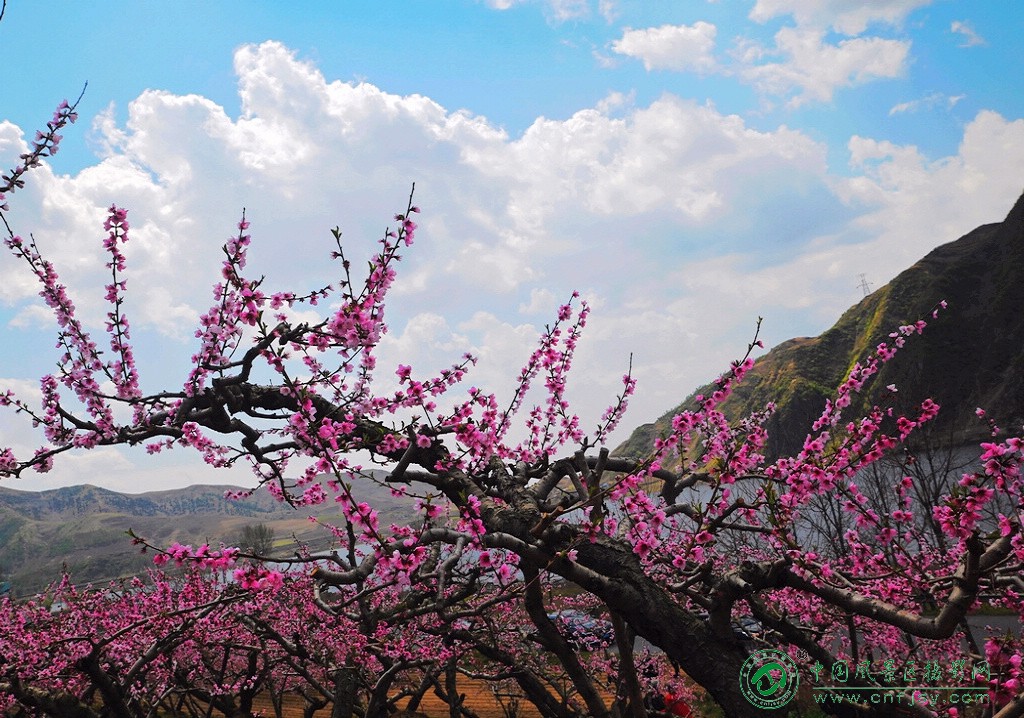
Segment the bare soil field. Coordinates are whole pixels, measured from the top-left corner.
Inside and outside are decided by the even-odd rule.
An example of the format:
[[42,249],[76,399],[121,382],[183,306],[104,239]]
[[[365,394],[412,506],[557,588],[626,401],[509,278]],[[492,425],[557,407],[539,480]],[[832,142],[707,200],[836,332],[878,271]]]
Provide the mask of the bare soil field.
[[[499,698],[494,695],[486,682],[460,678],[459,685],[459,692],[466,695],[465,704],[481,718],[540,718],[540,714],[533,705],[524,699],[519,699],[518,712],[506,712],[511,706],[514,697],[504,695]],[[433,694],[424,695],[416,715],[421,715],[427,718],[449,718],[449,707]],[[288,698],[284,706],[283,718],[302,718],[303,703],[296,699]],[[255,707],[268,717],[274,716],[274,709],[267,699]],[[317,713],[318,718],[330,718],[330,705]]]

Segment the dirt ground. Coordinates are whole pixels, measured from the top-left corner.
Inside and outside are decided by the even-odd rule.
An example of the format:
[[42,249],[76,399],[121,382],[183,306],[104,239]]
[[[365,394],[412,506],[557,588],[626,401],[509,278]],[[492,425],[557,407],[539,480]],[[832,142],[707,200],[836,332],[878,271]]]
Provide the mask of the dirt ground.
[[[466,704],[481,718],[540,718],[539,712],[525,698],[519,701],[518,712],[514,713],[506,712],[500,703],[504,702],[506,708],[511,706],[512,698],[508,696],[502,697],[501,702],[495,697],[486,683],[462,678],[459,683],[459,692],[466,695]],[[427,694],[423,699],[417,712],[428,718],[449,718],[449,707],[433,694]],[[284,718],[302,718],[302,702],[290,699],[284,705]],[[269,700],[258,704],[257,709],[262,711],[264,716],[274,716],[273,709]],[[330,718],[330,706],[316,713],[317,718]]]

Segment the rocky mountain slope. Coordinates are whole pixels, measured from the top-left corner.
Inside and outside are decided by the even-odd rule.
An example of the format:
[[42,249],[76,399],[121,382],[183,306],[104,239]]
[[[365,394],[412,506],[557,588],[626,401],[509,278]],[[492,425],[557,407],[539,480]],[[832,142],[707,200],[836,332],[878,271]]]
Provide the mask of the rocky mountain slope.
[[[834,326],[816,338],[795,338],[778,345],[760,359],[724,407],[730,418],[742,417],[774,400],[779,408],[768,423],[770,455],[784,455],[799,452],[810,426],[850,368],[898,326],[923,318],[930,320],[925,333],[914,338],[861,395],[860,409],[880,401],[887,385],[895,384],[899,391],[895,399],[897,410],[911,412],[927,396],[943,406],[933,430],[961,443],[978,437],[986,430],[974,413],[981,406],[1004,427],[1020,427],[1024,414],[1024,196],[1001,223],[983,225],[959,239],[939,247],[847,311]],[[674,414],[692,402],[692,397],[656,421],[640,427],[616,452],[637,457],[647,452],[654,437],[664,432]],[[949,306],[935,321],[929,319],[934,306],[944,299]],[[709,392],[706,386],[694,394]]]

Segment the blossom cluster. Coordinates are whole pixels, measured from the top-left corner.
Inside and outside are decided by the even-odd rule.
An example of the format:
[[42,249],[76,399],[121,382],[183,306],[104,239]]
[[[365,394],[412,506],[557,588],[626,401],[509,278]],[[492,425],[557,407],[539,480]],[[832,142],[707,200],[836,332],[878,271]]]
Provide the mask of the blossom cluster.
[[0,211],[8,211],[9,207],[5,201],[7,195],[25,186],[23,175],[40,165],[43,158],[56,155],[63,137],[59,132],[67,125],[75,123],[78,118],[77,108],[78,100],[71,104],[64,99],[55,110],[51,119],[46,124],[46,131],[38,130],[31,144],[31,150],[20,155],[21,164],[0,176]]

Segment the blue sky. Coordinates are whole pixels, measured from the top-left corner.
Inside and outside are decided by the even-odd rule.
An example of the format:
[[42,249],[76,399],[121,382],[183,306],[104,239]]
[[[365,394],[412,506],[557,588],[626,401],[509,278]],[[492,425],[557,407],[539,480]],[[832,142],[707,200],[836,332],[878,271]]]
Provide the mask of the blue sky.
[[[218,248],[245,206],[253,220],[254,268],[279,287],[329,281],[327,229],[339,224],[355,247],[368,249],[415,180],[423,215],[421,236],[400,278],[383,359],[432,373],[469,349],[482,357],[473,381],[503,393],[559,302],[578,288],[596,308],[576,366],[582,380],[573,395],[588,426],[610,400],[631,353],[640,386],[622,431],[654,418],[742,353],[760,315],[767,344],[822,331],[860,297],[859,275],[877,288],[936,246],[1004,216],[1024,186],[1024,98],[1014,72],[1023,65],[1024,10],[1016,3],[975,0],[749,0],[739,1],[491,0],[487,2],[127,2],[34,4],[11,0],[0,28],[5,65],[0,92],[0,161],[9,167],[58,101],[90,85],[58,155],[9,201],[15,231],[34,234],[58,264],[87,321],[102,318],[101,209],[115,202],[130,209],[129,284],[146,388],[177,384],[191,350],[191,330],[215,279]],[[40,369],[52,365],[51,324],[21,269],[8,257],[0,260],[0,378],[31,398]],[[185,455],[155,463],[133,454],[110,451],[62,462],[52,474],[21,480],[20,489],[83,481],[136,490],[218,479]],[[15,419],[3,417],[0,443],[31,450],[34,439]]]

